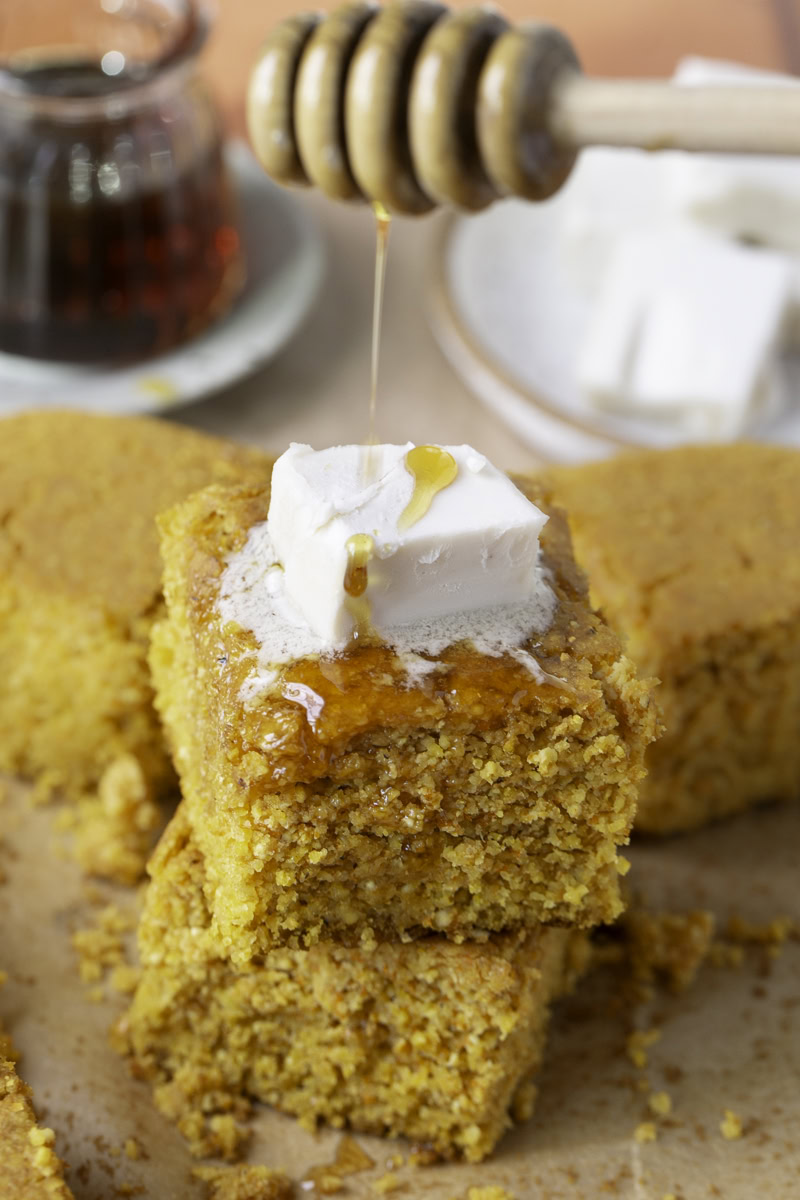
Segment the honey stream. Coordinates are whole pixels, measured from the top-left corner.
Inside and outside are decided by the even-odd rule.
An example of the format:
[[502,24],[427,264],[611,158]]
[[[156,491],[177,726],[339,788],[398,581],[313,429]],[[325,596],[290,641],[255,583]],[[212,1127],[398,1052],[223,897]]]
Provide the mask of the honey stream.
[[[381,331],[388,242],[391,218],[389,213],[379,201],[373,204],[377,232],[373,308],[369,405],[368,441],[365,468],[365,483],[372,482],[377,472],[377,458],[375,451],[377,440],[377,403]],[[454,481],[458,470],[457,463],[450,453],[437,446],[427,445],[412,448],[406,456],[406,465],[415,480],[413,495],[398,521],[398,531],[402,532],[410,528],[426,514],[436,494]],[[369,534],[359,533],[351,536],[346,543],[347,563],[343,585],[346,597],[346,606],[355,623],[354,638],[367,636],[371,631],[371,606],[366,594],[369,581],[369,564],[374,552],[374,540]]]
[[[377,441],[377,404],[381,331],[388,242],[391,219],[389,211],[377,200],[373,205],[376,222],[376,251],[373,302],[367,449],[365,458],[364,483],[369,484],[377,475],[377,456],[375,452]],[[374,550],[373,538],[366,534],[354,534],[346,543],[348,558],[343,587],[346,595],[346,606],[355,622],[355,637],[364,636],[370,631],[370,604],[365,594],[368,583],[368,565]]]
[[[382,204],[376,201],[373,206],[377,231],[373,307],[368,431],[368,447],[374,447],[377,443],[377,403],[381,331],[388,242],[391,219],[390,214]],[[368,479],[374,475],[375,467],[375,455],[368,452],[367,459],[367,469]]]

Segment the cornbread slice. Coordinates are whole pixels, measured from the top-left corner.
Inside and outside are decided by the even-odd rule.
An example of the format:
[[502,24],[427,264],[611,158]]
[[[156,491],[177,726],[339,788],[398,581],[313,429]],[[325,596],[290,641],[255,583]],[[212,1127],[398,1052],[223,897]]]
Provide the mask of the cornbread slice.
[[214,926],[222,950],[241,964],[277,945],[311,945],[326,938],[354,944],[441,931],[455,941],[548,921],[586,926],[614,919],[620,912],[618,847],[628,840],[645,749],[657,727],[649,683],[638,680],[616,637],[589,608],[582,576],[573,563],[565,522],[554,516],[541,541],[558,602],[552,627],[528,646],[546,674],[536,675],[515,658],[483,656],[465,643],[445,650],[422,680],[407,676],[402,663],[385,644],[363,644],[336,657],[295,660],[279,671],[277,682],[259,693],[258,646],[252,633],[221,618],[217,604],[225,562],[267,514],[268,488],[209,488],[161,517],[168,617],[154,628],[151,667],[194,835],[206,860]]
[[529,1114],[534,1093],[530,1080],[541,1059],[550,1001],[569,986],[585,957],[584,935],[552,926],[496,937],[490,943],[457,945],[436,934],[407,945],[383,943],[371,953],[326,942],[305,950],[274,949],[258,963],[240,969],[219,954],[206,901],[209,885],[204,860],[182,805],[158,846],[139,930],[143,974],[131,1007],[119,1030],[133,1058],[134,1072],[155,1082],[157,1106],[178,1123],[199,1154],[225,1150],[215,1135],[215,1113],[226,1119],[241,1095],[261,1100],[313,1126],[318,1122],[421,1140],[446,1157],[461,1155],[474,1162],[487,1155],[510,1123],[509,1108],[517,1095],[519,1116]]
[[163,508],[212,481],[263,477],[268,463],[261,454],[157,420],[100,417],[74,412],[38,411],[0,420],[0,730],[0,769],[36,780],[41,796],[58,792],[73,800],[95,785],[112,765],[125,758],[127,773],[139,768],[142,789],[158,790],[172,776],[154,708],[146,656],[150,626],[161,605],[160,563],[154,517]]
[[661,833],[693,828],[762,800],[800,795],[800,451],[773,446],[744,443],[630,454],[605,462],[551,472],[547,482],[552,498],[568,511],[577,558],[590,578],[592,600],[625,641],[628,651],[643,672],[662,679],[658,694],[667,733],[647,754],[648,776],[640,791],[636,828]]
[[20,1080],[11,1057],[10,1044],[0,1025],[0,1200],[71,1200],[72,1193],[63,1179],[64,1165],[53,1149],[54,1135],[52,1130],[38,1126],[31,1100],[31,1090]]

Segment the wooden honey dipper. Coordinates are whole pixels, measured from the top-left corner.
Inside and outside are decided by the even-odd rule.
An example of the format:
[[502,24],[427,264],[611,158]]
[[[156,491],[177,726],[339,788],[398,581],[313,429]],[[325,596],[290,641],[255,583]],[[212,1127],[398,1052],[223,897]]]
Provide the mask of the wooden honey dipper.
[[247,117],[253,145],[267,173],[283,184],[315,185],[335,199],[376,201],[395,213],[420,214],[440,203],[475,211],[506,194],[542,201],[562,186],[581,147],[598,144],[644,148],[800,155],[800,87],[679,87],[665,81],[591,79],[582,75],[574,48],[560,30],[533,22],[512,28],[497,11],[484,7],[452,11],[431,0],[400,0],[385,7],[356,0],[326,15],[316,13],[292,16],[276,27],[264,46],[250,82]]

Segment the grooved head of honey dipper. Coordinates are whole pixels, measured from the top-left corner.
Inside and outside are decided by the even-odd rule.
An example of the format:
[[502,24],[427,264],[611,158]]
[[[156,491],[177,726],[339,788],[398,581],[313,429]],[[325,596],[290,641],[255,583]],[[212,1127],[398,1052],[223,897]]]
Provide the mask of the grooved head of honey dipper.
[[434,205],[421,187],[415,175],[409,146],[407,116],[410,85],[414,64],[426,34],[446,10],[441,5],[423,0],[400,0],[383,9],[370,23],[358,44],[348,74],[345,95],[345,131],[348,156],[353,174],[362,192],[369,200],[378,202],[391,211],[410,214],[424,213]]
[[307,185],[309,180],[298,151],[294,123],[294,93],[298,69],[305,46],[320,20],[320,14],[298,14],[283,21],[273,30],[263,46],[249,82],[247,101],[247,121],[250,138],[259,161],[269,175],[279,183]]
[[494,43],[485,63],[478,88],[477,117],[478,142],[482,161],[490,179],[501,194],[511,194],[537,201],[546,199],[561,187],[575,162],[576,152],[559,145],[549,130],[548,118],[554,89],[567,73],[580,71],[580,64],[572,45],[560,31],[542,24],[530,23],[508,31]]
[[294,95],[294,124],[299,155],[310,181],[331,198],[342,200],[364,199],[351,171],[347,153],[344,125],[344,96],[347,73],[359,40],[378,10],[376,3],[354,0],[337,9],[318,24],[305,46],[297,73]]
[[409,136],[415,173],[424,191],[438,201],[473,211],[481,209],[499,196],[483,168],[477,143],[476,112],[479,81],[486,58],[498,37],[508,29],[508,22],[500,15],[484,6],[457,11],[438,22],[426,39],[415,66],[409,102]]

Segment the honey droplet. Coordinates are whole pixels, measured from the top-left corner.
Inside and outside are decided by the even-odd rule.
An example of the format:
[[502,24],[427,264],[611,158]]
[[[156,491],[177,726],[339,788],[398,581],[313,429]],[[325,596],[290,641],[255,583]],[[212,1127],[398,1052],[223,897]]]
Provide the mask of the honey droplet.
[[451,454],[440,447],[432,445],[423,445],[411,449],[406,455],[405,462],[408,469],[414,478],[415,484],[411,499],[398,520],[398,530],[405,531],[414,525],[427,513],[436,494],[454,482],[458,472],[458,465]]
[[365,593],[368,583],[368,565],[374,551],[374,542],[372,536],[365,534],[356,534],[347,539],[346,546],[348,557],[343,586],[347,595],[353,598],[359,598]]

